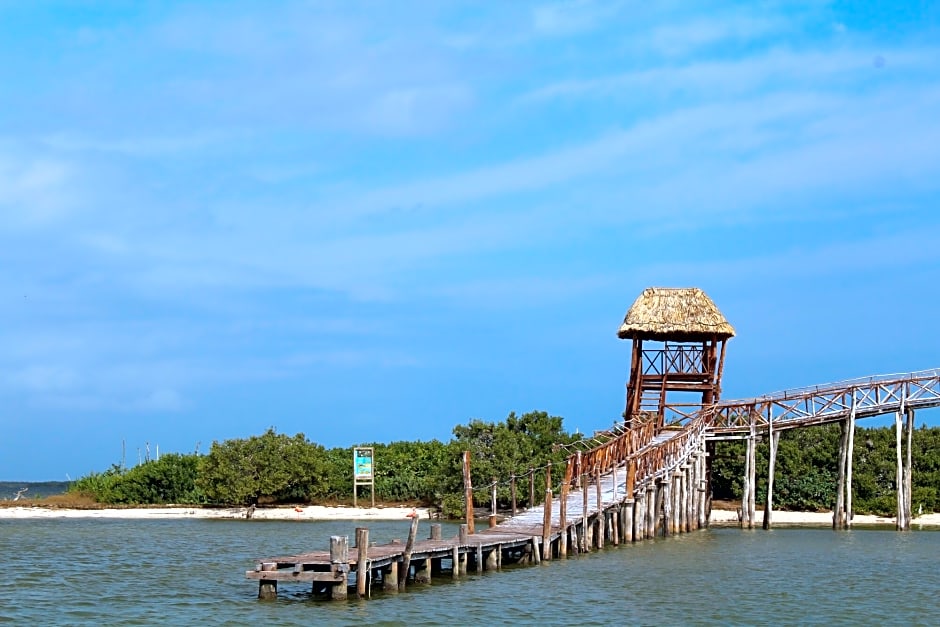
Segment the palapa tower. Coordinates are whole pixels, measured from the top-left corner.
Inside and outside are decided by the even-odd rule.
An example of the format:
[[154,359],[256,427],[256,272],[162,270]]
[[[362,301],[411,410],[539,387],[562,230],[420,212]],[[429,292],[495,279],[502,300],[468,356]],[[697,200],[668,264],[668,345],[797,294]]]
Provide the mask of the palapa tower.
[[719,401],[726,342],[736,332],[709,297],[699,288],[653,288],[646,288],[629,309],[618,331],[619,339],[632,339],[630,375],[627,385],[625,419],[630,427],[655,419],[659,428],[691,418],[703,406]]

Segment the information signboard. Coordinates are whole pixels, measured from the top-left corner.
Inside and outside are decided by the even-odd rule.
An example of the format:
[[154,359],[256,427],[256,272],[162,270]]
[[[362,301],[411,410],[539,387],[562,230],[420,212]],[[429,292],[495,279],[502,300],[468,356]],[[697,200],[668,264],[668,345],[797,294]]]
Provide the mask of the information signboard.
[[369,447],[358,447],[354,449],[354,468],[356,480],[371,480],[373,477],[373,448]]
[[367,485],[371,487],[371,495],[372,507],[375,507],[374,470],[374,447],[354,447],[353,452],[354,492],[354,506],[358,506],[358,486]]

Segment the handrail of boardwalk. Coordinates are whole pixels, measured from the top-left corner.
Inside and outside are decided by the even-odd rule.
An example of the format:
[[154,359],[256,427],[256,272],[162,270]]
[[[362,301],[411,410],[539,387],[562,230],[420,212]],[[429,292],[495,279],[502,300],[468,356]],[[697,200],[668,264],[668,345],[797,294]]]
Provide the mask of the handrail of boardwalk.
[[905,374],[878,375],[839,382],[782,391],[749,399],[722,401],[706,412],[709,418],[708,433],[716,435],[746,433],[752,426],[779,429],[785,429],[839,421],[854,415],[857,419],[907,410],[940,406],[940,368]]
[[653,420],[633,428],[619,426],[596,435],[591,441],[598,442],[593,447],[571,453],[567,461],[564,480],[570,487],[582,474],[606,474],[625,464],[634,466],[634,480],[637,485],[662,477],[684,462],[700,445],[704,436],[749,433],[752,423],[757,428],[785,429],[837,421],[848,417],[854,412],[856,419],[912,409],[940,406],[940,368],[906,374],[875,375],[838,382],[787,390],[749,399],[724,401],[700,410],[678,430],[661,430],[658,434]]
[[633,480],[637,485],[663,477],[685,462],[701,445],[710,416],[709,412],[702,412],[680,430],[656,432],[655,423],[650,422],[624,432],[612,439],[589,450],[571,455],[568,460],[568,468],[575,470],[566,474],[566,481],[572,482],[580,472],[589,471],[603,475],[626,463],[632,468]]

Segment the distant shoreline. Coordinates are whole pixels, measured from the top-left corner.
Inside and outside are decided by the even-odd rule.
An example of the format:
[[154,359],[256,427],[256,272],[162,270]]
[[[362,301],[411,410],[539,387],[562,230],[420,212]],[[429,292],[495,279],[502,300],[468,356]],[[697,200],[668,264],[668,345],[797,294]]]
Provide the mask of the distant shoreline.
[[[244,507],[222,508],[180,507],[162,507],[82,509],[28,506],[0,506],[0,520],[7,519],[103,518],[114,519],[248,519],[249,509]],[[305,520],[309,521],[328,520],[405,520],[413,513],[424,519],[431,517],[428,508],[414,508],[402,506],[366,508],[316,506],[300,506],[292,508],[279,507],[273,508],[255,508],[251,513],[251,520]]]
[[[0,520],[13,519],[141,519],[246,519],[249,509],[244,507],[221,508],[183,507],[162,507],[81,509],[31,506],[0,506]],[[392,521],[408,519],[413,513],[423,520],[431,519],[431,510],[427,508],[413,508],[405,506],[366,508],[318,506],[256,508],[252,513],[252,520],[314,521],[341,520],[361,521],[366,520]],[[833,515],[829,512],[807,512],[773,511],[773,524],[781,526],[806,526],[823,527],[831,525]],[[711,513],[710,524],[717,527],[739,526],[737,511],[713,509]],[[856,514],[853,520],[855,526],[895,526],[895,517]],[[914,517],[912,527],[940,527],[940,513],[932,513]],[[763,514],[758,512],[757,525],[762,526]]]
[[[832,526],[832,512],[807,512],[779,511],[775,510],[772,515],[772,525],[789,526],[813,526],[817,527]],[[857,514],[853,517],[852,524],[860,526],[893,526],[897,523],[894,516],[889,517],[867,514]],[[738,515],[737,511],[713,509],[711,513],[710,524],[723,527],[739,525]],[[932,513],[914,517],[911,523],[912,527],[940,527],[940,513]],[[763,526],[763,512],[759,511],[756,518],[756,526]]]

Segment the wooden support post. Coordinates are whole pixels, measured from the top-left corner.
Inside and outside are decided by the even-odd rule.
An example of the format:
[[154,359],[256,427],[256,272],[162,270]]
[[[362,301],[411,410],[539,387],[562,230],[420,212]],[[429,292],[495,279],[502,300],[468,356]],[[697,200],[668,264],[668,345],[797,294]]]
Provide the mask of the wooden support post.
[[596,515],[595,522],[596,527],[595,534],[595,540],[596,548],[599,550],[604,548],[606,529],[606,513],[604,509],[600,508]]
[[596,504],[599,517],[604,510],[602,489],[601,476],[600,471],[595,471],[594,478],[596,489]]
[[610,520],[613,533],[613,538],[611,538],[615,546],[620,546],[620,507],[619,505],[610,513]]
[[369,571],[367,563],[367,553],[369,541],[369,528],[359,527],[355,531],[357,554],[357,567],[356,576],[357,582],[356,587],[357,591],[357,595],[360,599],[365,598],[367,592],[366,588],[368,581]]
[[681,466],[677,471],[675,478],[675,483],[674,487],[676,491],[675,499],[676,509],[674,516],[675,524],[675,532],[677,535],[685,532],[685,467]]
[[[262,578],[259,582],[259,587],[258,598],[262,600],[272,600],[277,598],[277,579],[267,580]],[[261,564],[261,572],[272,572],[277,570],[277,562],[265,562]]]
[[774,479],[776,458],[780,434],[779,430],[774,432],[771,422],[769,429],[769,434],[770,432],[767,491],[764,512],[763,529],[768,530],[772,528],[773,498]]
[[494,476],[491,483],[491,512],[489,518],[489,527],[492,528],[496,526],[497,510],[497,487],[498,479]]
[[640,541],[645,539],[646,521],[645,513],[646,499],[646,489],[642,488],[636,494],[635,501],[634,524],[634,532],[633,530],[634,541]]
[[694,472],[692,463],[685,465],[684,482],[684,492],[683,490],[685,505],[684,511],[685,513],[685,519],[684,532],[690,532],[694,529],[693,520],[693,511],[694,513],[692,492],[693,488],[693,478]]
[[627,472],[625,488],[625,495],[626,499],[633,499],[635,490],[636,460],[631,458],[627,464]]
[[901,530],[905,530],[904,514],[906,510],[904,500],[905,494],[905,490],[902,443],[902,411],[898,410],[895,415],[896,437],[896,482],[897,502],[896,529]]
[[575,484],[575,488],[581,488],[582,478],[583,473],[582,466],[582,452],[577,450],[575,460],[575,465],[573,474],[574,474],[576,483]]
[[750,471],[749,467],[750,463],[750,453],[751,439],[747,437],[746,442],[745,460],[744,475],[742,481],[742,496],[739,521],[741,528],[747,528],[748,512],[749,492],[750,488],[749,483]]
[[685,483],[684,479],[685,473],[683,468],[680,468],[675,476],[674,488],[676,492],[674,500],[676,507],[674,514],[675,534],[679,534],[684,533],[685,519]]
[[[468,555],[466,550],[462,551],[457,551],[458,555],[458,571],[459,575],[467,575],[467,565]],[[465,524],[461,524],[458,533],[458,545],[465,548],[469,541],[469,534]]]
[[490,570],[494,571],[498,569],[498,563],[499,547],[497,546],[492,549],[487,555],[486,560],[486,570]]
[[657,510],[657,504],[659,501],[659,488],[656,481],[650,481],[647,491],[646,514],[646,527],[645,536],[651,539],[656,537],[656,525],[659,512]]
[[615,463],[612,470],[611,474],[612,480],[612,502],[616,503],[618,499],[618,470],[619,464]]
[[846,496],[845,501],[846,515],[846,528],[851,528],[854,513],[853,502],[853,470],[854,448],[854,441],[856,417],[856,403],[855,392],[853,388],[851,407],[849,419],[849,439],[846,478]]
[[653,538],[663,533],[664,513],[664,498],[665,494],[664,485],[667,479],[662,479],[656,481],[654,506],[653,508],[654,512],[652,521],[653,527],[651,534]]
[[713,494],[711,477],[712,473],[713,459],[716,442],[705,440],[705,472],[704,476],[705,488],[704,518],[706,527],[708,527],[711,513]]
[[837,482],[836,501],[833,510],[833,517],[832,526],[834,530],[844,529],[845,513],[845,495],[846,465],[848,441],[848,420],[843,420],[839,422],[841,430],[837,467]]
[[665,537],[671,536],[674,531],[673,510],[672,488],[674,481],[672,477],[667,477],[662,480],[661,488],[663,496],[663,522],[662,535]]
[[683,531],[684,506],[683,505],[683,482],[682,480],[683,474],[680,470],[674,476],[673,487],[674,493],[673,502],[674,500],[673,521],[673,533],[677,535]]
[[571,470],[570,460],[566,462],[565,470],[560,488],[559,513],[559,526],[560,530],[559,545],[559,557],[562,559],[567,559],[568,547],[567,537],[568,533],[567,514],[567,504]]
[[411,556],[417,533],[419,520],[417,516],[411,518],[411,525],[403,557],[403,564],[402,571],[399,578],[399,589],[404,590],[407,584],[410,568]]
[[343,581],[333,584],[330,597],[334,600],[346,600],[348,593],[348,575],[349,567],[348,536],[331,536],[330,543],[330,553],[331,569],[334,574],[338,575],[342,574]]
[[581,477],[582,495],[582,517],[581,546],[581,552],[590,552],[590,545],[588,539],[588,507],[589,503],[588,498],[588,478],[586,474]]
[[534,479],[535,469],[530,466],[528,475],[529,477],[529,498],[528,509],[534,508],[535,504],[535,481]]
[[691,505],[690,520],[692,529],[696,529],[700,528],[700,523],[698,515],[700,492],[700,477],[699,473],[700,457],[700,453],[696,452],[693,456],[693,460],[691,470],[690,495]]
[[699,521],[699,528],[707,528],[709,524],[710,506],[710,493],[709,466],[707,448],[707,443],[703,443],[703,451],[700,458],[700,463],[698,519]]
[[548,487],[545,492],[545,499],[543,511],[542,549],[542,559],[549,562],[552,558],[551,541],[551,527],[552,505],[552,490]]
[[429,557],[425,559],[417,561],[415,565],[415,574],[414,579],[415,583],[430,584],[432,579],[432,561]]
[[905,501],[906,509],[905,516],[906,530],[910,530],[913,515],[912,498],[912,436],[914,428],[914,410],[908,406],[907,411],[906,446],[905,494]]
[[634,532],[634,516],[635,500],[632,498],[626,498],[623,510],[623,528],[624,532],[623,539],[624,543],[631,543],[635,541]]
[[483,555],[482,543],[476,544],[475,561],[476,572],[482,573],[484,568]]
[[455,544],[452,548],[452,578],[457,579],[460,574],[460,550],[459,545]]
[[385,569],[383,573],[383,592],[397,594],[399,586],[398,571],[399,563],[396,561],[392,561]]
[[442,527],[441,523],[430,523],[430,534],[429,539],[436,541],[442,541]]
[[756,438],[754,416],[751,417],[750,434],[746,440],[746,451],[744,488],[742,492],[741,524],[742,528],[752,529],[755,522],[753,510],[754,506],[755,482],[756,475],[754,466],[756,458],[755,452],[756,444]]
[[[463,480],[465,491],[465,517],[469,535],[475,533],[474,524],[473,497],[471,480],[470,457],[470,451],[465,451],[463,458]],[[407,571],[403,579],[407,579]]]
[[749,453],[750,451],[750,459],[749,470],[750,474],[749,481],[750,489],[749,493],[748,510],[749,519],[748,528],[753,529],[756,525],[756,453],[757,443],[756,424],[753,419],[750,426],[751,431],[750,444]]
[[531,540],[532,545],[531,546],[532,551],[531,554],[534,564],[540,564],[539,544],[540,538],[533,536]]
[[517,505],[516,480],[516,475],[512,474],[510,478],[511,505],[512,516],[514,517],[518,514]]

